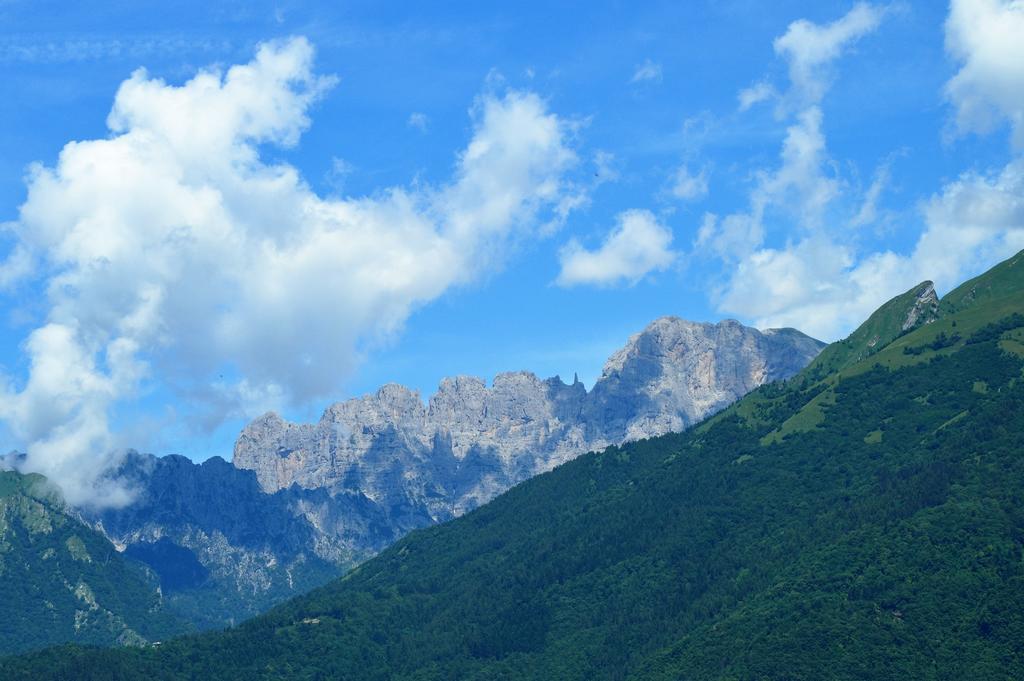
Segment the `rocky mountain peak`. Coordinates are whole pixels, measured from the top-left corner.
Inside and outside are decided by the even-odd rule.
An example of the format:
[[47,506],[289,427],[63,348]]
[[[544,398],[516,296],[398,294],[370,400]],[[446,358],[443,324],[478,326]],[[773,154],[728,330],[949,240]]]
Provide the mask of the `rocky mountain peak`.
[[938,318],[940,312],[938,299],[931,281],[924,281],[907,291],[887,301],[846,338],[829,346],[814,361],[809,370],[815,375],[822,375],[843,369],[879,351],[898,337],[918,326],[929,323]]
[[[630,339],[625,346],[610,357],[589,399],[589,424],[600,424],[601,439],[613,443],[681,430],[715,412],[763,383],[788,377],[799,371],[820,351],[822,344],[795,330],[784,334],[773,332],[764,333],[730,319],[715,323],[692,322],[675,317],[661,317]],[[630,405],[624,412],[620,405]]]
[[497,374],[489,386],[483,379],[464,375],[443,379],[425,407],[418,393],[398,385],[386,385],[373,394],[330,405],[318,424],[291,424],[269,414],[247,426],[236,444],[234,465],[254,471],[262,488],[269,493],[295,484],[308,489],[323,488],[361,494],[383,505],[419,508],[436,520],[457,514],[489,499],[515,483],[593,449],[686,428],[763,383],[796,374],[818,353],[822,344],[794,330],[764,333],[731,320],[707,324],[668,316],[655,320],[609,358],[596,385],[588,392],[576,376],[570,385],[557,377],[544,380],[525,370]]

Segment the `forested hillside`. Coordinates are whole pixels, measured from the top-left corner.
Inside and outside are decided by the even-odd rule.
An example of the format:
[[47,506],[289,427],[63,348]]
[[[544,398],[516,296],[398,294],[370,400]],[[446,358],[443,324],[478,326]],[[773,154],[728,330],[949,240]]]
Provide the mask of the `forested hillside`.
[[57,491],[40,476],[0,470],[0,653],[17,652],[68,641],[95,644],[142,645],[188,629],[187,624],[166,611],[156,575],[141,564],[123,557],[107,539],[70,515]]
[[871,346],[858,361],[837,360],[831,372],[814,367],[786,383],[764,386],[696,429],[586,455],[519,486],[459,520],[411,534],[340,580],[223,633],[186,637],[141,651],[64,647],[1,662],[4,679],[235,679],[239,678],[360,679],[1003,679],[1024,677],[1024,300],[1024,257],[1019,255],[944,298],[926,321]]

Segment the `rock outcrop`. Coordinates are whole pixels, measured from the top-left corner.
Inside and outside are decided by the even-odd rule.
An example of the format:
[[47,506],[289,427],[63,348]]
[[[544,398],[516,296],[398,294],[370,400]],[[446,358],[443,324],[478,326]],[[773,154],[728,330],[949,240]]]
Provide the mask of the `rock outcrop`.
[[930,323],[938,317],[939,307],[939,300],[932,281],[925,281],[913,291],[914,299],[901,326],[901,331],[905,332],[911,330],[924,323]]

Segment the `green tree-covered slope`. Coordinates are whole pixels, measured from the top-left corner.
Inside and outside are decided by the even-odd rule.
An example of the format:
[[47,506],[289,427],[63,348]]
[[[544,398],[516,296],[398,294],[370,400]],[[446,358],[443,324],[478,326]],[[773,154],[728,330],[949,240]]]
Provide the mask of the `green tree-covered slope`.
[[0,660],[2,679],[278,679],[993,679],[1024,678],[1024,296],[1019,293],[1024,270],[1013,259],[973,282],[975,296],[942,306],[936,320],[894,337],[863,358],[825,373],[812,367],[788,383],[765,386],[697,429],[587,455],[517,487],[476,511],[445,525],[413,533],[338,581],[226,632],[181,638],[152,649],[119,650],[61,647],[23,658]]
[[0,651],[7,653],[22,651],[68,641],[95,644],[141,645],[184,629],[183,623],[164,613],[156,577],[143,566],[123,558],[107,539],[69,515],[58,493],[40,476],[0,470]]

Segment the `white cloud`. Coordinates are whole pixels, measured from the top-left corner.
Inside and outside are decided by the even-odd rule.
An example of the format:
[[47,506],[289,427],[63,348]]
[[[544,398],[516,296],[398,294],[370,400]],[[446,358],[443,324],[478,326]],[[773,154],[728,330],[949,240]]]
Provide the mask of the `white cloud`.
[[941,293],[1024,248],[1024,160],[1016,160],[994,176],[966,173],[921,205],[926,227],[907,256],[887,251],[859,255],[854,248],[821,232],[780,249],[761,248],[737,264],[737,272],[715,299],[720,308],[752,320],[757,326],[793,326],[820,338],[832,340],[852,329],[885,301],[924,280],[932,279]]
[[773,41],[774,51],[789,63],[790,88],[780,95],[769,83],[763,81],[739,94],[741,112],[760,101],[776,96],[788,104],[777,112],[791,118],[780,154],[780,164],[773,170],[762,169],[756,173],[748,210],[704,223],[697,245],[729,261],[748,257],[762,247],[767,234],[764,222],[768,211],[778,212],[791,221],[799,233],[807,234],[821,227],[827,208],[841,193],[842,183],[831,169],[823,128],[823,114],[820,103],[831,82],[829,67],[849,45],[877,28],[886,10],[859,2],[845,15],[832,23],[820,25],[801,19],[791,23],[784,34]]
[[890,182],[891,170],[890,162],[886,161],[877,169],[870,185],[864,195],[860,208],[850,223],[850,227],[861,227],[872,223],[878,218],[878,201]]
[[[582,210],[591,205],[593,194],[601,185],[618,181],[620,176],[614,155],[602,150],[597,150],[591,159],[593,174],[584,181],[565,181],[562,187],[561,197],[551,210],[551,219],[542,225],[538,234],[543,237],[551,236],[562,228],[571,213]],[[578,128],[582,123],[576,121],[571,127]]]
[[[793,326],[817,338],[834,339],[837,329],[846,328],[863,320],[865,311],[871,311],[886,298],[893,286],[899,289],[902,280],[909,280],[892,256],[882,255],[854,269],[854,257],[850,249],[823,236],[813,236],[781,249],[760,249],[738,263],[736,273],[715,300],[720,308],[742,316],[761,328]],[[873,274],[884,274],[889,280],[881,279]]]
[[755,175],[755,184],[750,194],[750,205],[747,211],[728,215],[712,223],[703,224],[699,245],[728,261],[734,261],[748,256],[762,246],[766,237],[765,218],[769,209],[782,213],[801,233],[821,227],[827,207],[840,192],[840,181],[830,173],[825,139],[822,130],[822,113],[819,107],[811,106],[801,112],[794,123],[788,128],[780,153],[779,166],[773,170],[760,170]]
[[[988,173],[966,172],[920,205],[925,227],[908,255],[885,251],[862,254],[841,230],[811,229],[779,248],[757,247],[737,258],[734,272],[714,297],[718,309],[745,318],[762,327],[793,326],[827,341],[843,336],[888,299],[927,279],[933,280],[941,293],[1024,248],[1024,159],[1018,158],[999,171]],[[745,239],[755,243],[759,237],[750,231],[750,215],[741,214],[720,220],[708,214],[698,234],[696,248],[718,248],[734,254]],[[850,223],[855,226],[872,221],[878,197],[888,181],[889,165],[882,165]],[[728,228],[728,220],[734,220],[733,233]]]
[[0,264],[0,291],[9,289],[32,275],[35,265],[32,257],[28,250],[18,243]]
[[[1001,169],[984,173],[969,171],[949,183],[920,206],[924,227],[912,250],[907,255],[888,252],[860,253],[841,232],[813,229],[779,249],[758,247],[744,258],[717,298],[720,309],[753,318],[758,325],[794,325],[828,340],[845,333],[886,300],[925,279],[933,279],[940,291],[947,291],[960,282],[1024,248],[1024,158],[1017,157]],[[962,130],[985,131],[1003,116],[1011,122],[1015,143],[1020,147],[1021,116],[1024,111],[1024,62],[1017,37],[1024,34],[1024,3],[954,0],[946,26],[948,51],[964,65],[944,90],[957,109],[957,120]],[[887,162],[880,167],[856,214],[848,222],[855,227],[874,220],[878,199],[889,180],[890,170]],[[823,92],[814,84],[808,90]]]
[[592,251],[586,249],[575,240],[570,241],[560,252],[561,271],[555,283],[562,286],[589,285],[607,286],[624,283],[633,285],[649,273],[666,269],[676,260],[678,254],[670,249],[672,238],[672,230],[660,224],[649,210],[630,210],[617,215],[617,225],[608,235],[600,247]]
[[778,93],[772,85],[763,81],[742,90],[738,95],[739,111],[744,112],[759,103],[778,97]]
[[776,172],[762,175],[754,201],[763,206],[772,203],[790,207],[796,211],[798,221],[806,227],[815,227],[821,224],[826,207],[840,193],[839,180],[828,174],[826,141],[822,131],[823,115],[819,107],[809,107],[799,114],[795,123],[788,128],[781,153],[781,165]]
[[50,322],[31,333],[24,346],[31,359],[29,380],[19,393],[7,386],[0,404],[0,415],[18,435],[46,434],[32,443],[28,459],[20,468],[44,472],[52,480],[58,482],[70,503],[96,502],[101,504],[120,505],[130,500],[130,491],[111,481],[100,479],[99,474],[118,459],[111,447],[106,415],[111,404],[120,397],[129,396],[145,370],[135,356],[137,348],[131,339],[119,338],[109,344],[98,358],[83,348],[72,325]]
[[1018,158],[997,172],[985,174],[967,171],[922,205],[926,226],[908,260],[919,278],[933,278],[941,289],[947,290],[964,279],[1011,255],[1024,248],[1024,159]]
[[652,82],[661,82],[663,75],[662,65],[654,62],[648,58],[641,64],[637,66],[631,79],[631,83]]
[[717,231],[718,223],[718,215],[707,211],[703,216],[701,225],[698,230],[697,236],[694,242],[695,249],[707,246],[714,237]]
[[407,125],[412,128],[419,130],[421,132],[426,132],[429,122],[427,115],[421,112],[412,112],[407,121]]
[[707,169],[702,169],[698,174],[693,174],[686,165],[682,165],[676,170],[671,180],[670,193],[676,198],[685,201],[697,200],[707,195],[708,189]]
[[945,94],[956,108],[956,125],[961,132],[988,132],[1005,119],[1011,124],[1013,145],[1018,149],[1024,149],[1024,35],[1024,3],[1020,0],[953,0],[946,24],[946,49],[963,66],[946,85]]
[[776,54],[785,57],[789,63],[789,74],[792,86],[791,94],[796,96],[799,104],[816,103],[820,101],[829,85],[829,75],[826,69],[851,44],[876,29],[885,13],[885,9],[859,2],[843,17],[827,25],[819,25],[803,19],[792,22],[785,33],[774,41],[773,46]]
[[125,497],[117,490],[96,488],[116,441],[109,424],[110,410],[151,382],[206,401],[205,409],[259,409],[276,401],[302,403],[336,389],[368,347],[398,331],[412,310],[500,265],[513,242],[533,235],[539,223],[563,202],[568,184],[563,177],[577,159],[567,144],[568,128],[535,94],[520,92],[482,96],[472,107],[473,137],[455,163],[453,179],[440,187],[391,188],[367,198],[328,199],[315,195],[292,165],[262,161],[258,145],[294,146],[309,123],[308,109],[334,81],[313,74],[313,49],[304,39],[262,45],[253,61],[226,70],[204,70],[182,86],[173,86],[139,71],[121,85],[108,120],[109,138],[67,143],[54,167],[34,166],[16,228],[22,248],[41,264],[33,276],[45,286],[49,309],[45,323],[30,334],[24,348],[32,365],[24,382],[11,379],[0,397],[0,415],[28,449],[27,467],[55,478],[73,503],[117,503]]
[[[748,210],[720,217],[707,213],[695,242],[695,250],[719,256],[732,270],[714,297],[718,310],[753,320],[758,326],[792,326],[829,340],[860,320],[914,276],[897,255],[881,253],[859,258],[842,226],[868,223],[876,216],[878,199],[889,177],[882,171],[860,199],[857,213],[837,222],[835,214],[849,187],[830,158],[824,133],[821,103],[831,83],[831,64],[854,42],[876,29],[886,11],[860,2],[843,17],[823,26],[802,19],[791,23],[785,33],[774,41],[775,52],[789,62],[790,88],[779,96],[783,103],[776,113],[790,118],[777,168],[756,172]],[[766,86],[740,93],[741,110],[774,94]],[[769,223],[785,225],[785,246],[768,247]]]

